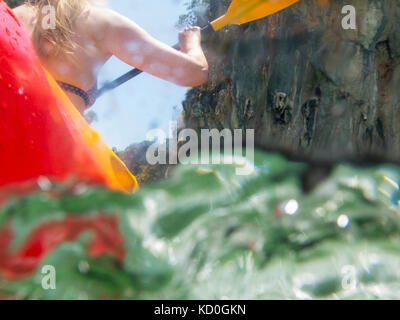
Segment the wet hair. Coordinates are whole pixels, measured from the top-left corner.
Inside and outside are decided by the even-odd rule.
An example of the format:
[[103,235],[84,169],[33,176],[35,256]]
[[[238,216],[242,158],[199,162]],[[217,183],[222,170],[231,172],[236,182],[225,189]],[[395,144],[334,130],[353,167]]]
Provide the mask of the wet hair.
[[[75,40],[74,25],[78,16],[82,14],[89,6],[92,1],[90,0],[27,0],[26,4],[34,9],[36,15],[32,37],[33,42],[36,49],[40,55],[56,55],[61,52],[65,54],[72,54],[78,46]],[[55,28],[43,28],[43,22],[49,13],[46,9],[46,6],[52,6],[55,10]],[[44,40],[51,44],[53,49],[49,52],[44,44]]]

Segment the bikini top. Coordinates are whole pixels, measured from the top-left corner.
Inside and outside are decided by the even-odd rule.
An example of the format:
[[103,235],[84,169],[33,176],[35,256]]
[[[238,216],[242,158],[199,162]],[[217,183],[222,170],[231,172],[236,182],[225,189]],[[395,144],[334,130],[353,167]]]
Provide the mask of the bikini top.
[[75,86],[59,81],[57,81],[57,82],[63,90],[74,94],[82,98],[83,99],[85,103],[85,107],[88,108],[92,106],[95,102],[98,96],[98,92],[97,85],[96,85],[91,89],[89,91],[85,91]]

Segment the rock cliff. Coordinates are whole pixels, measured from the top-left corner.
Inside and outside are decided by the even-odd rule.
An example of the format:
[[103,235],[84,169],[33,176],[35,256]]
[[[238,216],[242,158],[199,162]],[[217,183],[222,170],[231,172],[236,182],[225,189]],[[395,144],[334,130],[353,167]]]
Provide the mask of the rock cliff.
[[[393,0],[333,0],[322,6],[318,0],[303,0],[287,9],[267,18],[242,26],[231,26],[208,37],[204,40],[210,67],[210,80],[207,85],[190,91],[184,104],[186,126],[197,130],[207,128],[256,129],[256,146],[269,150],[277,150],[298,158],[325,162],[373,159],[399,162],[400,158],[400,2]],[[356,30],[344,30],[341,20],[347,15],[342,13],[343,7],[350,4],[356,9]],[[229,1],[211,0],[210,9],[213,19],[226,11]]]

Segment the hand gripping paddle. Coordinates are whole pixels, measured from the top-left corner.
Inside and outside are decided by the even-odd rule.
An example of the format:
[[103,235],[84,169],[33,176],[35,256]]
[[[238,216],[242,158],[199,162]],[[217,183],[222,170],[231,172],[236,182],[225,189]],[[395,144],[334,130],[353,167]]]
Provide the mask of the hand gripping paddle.
[[[240,25],[266,17],[284,9],[299,1],[300,0],[233,0],[227,11],[224,15],[211,22],[201,30],[204,31],[211,28],[216,31],[228,25],[233,24]],[[143,71],[135,68],[112,82],[107,83],[100,89],[98,91],[97,98],[106,92],[114,89],[126,82],[142,73]],[[179,50],[179,43],[173,47]]]

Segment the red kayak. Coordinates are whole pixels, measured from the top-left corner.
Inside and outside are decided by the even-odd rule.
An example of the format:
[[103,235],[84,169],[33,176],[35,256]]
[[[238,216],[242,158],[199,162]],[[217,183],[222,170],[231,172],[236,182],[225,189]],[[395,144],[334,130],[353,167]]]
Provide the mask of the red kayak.
[[72,177],[78,181],[100,184],[115,190],[130,192],[136,190],[138,186],[135,178],[117,156],[109,149],[96,132],[91,129],[89,125],[52,78],[42,67],[29,38],[22,25],[2,0],[0,0],[0,188],[12,184],[34,181],[43,176],[58,182],[63,182]]
[[[91,128],[51,77],[42,67],[27,34],[17,19],[6,5],[0,0],[0,188],[4,188],[2,194],[13,195],[27,190],[32,183],[36,183],[37,179],[44,176],[61,183],[72,177],[77,181],[100,184],[117,191],[130,192],[136,190],[138,186],[135,178],[126,167]],[[13,248],[11,243],[14,237],[12,220],[0,226],[0,278],[15,280],[29,276],[35,271],[46,256],[63,242],[75,241],[82,233],[89,232],[93,235],[87,247],[88,255],[95,257],[104,254],[110,254],[118,260],[124,259],[125,253],[116,215],[65,216],[64,220],[45,221],[31,230],[20,248]]]

